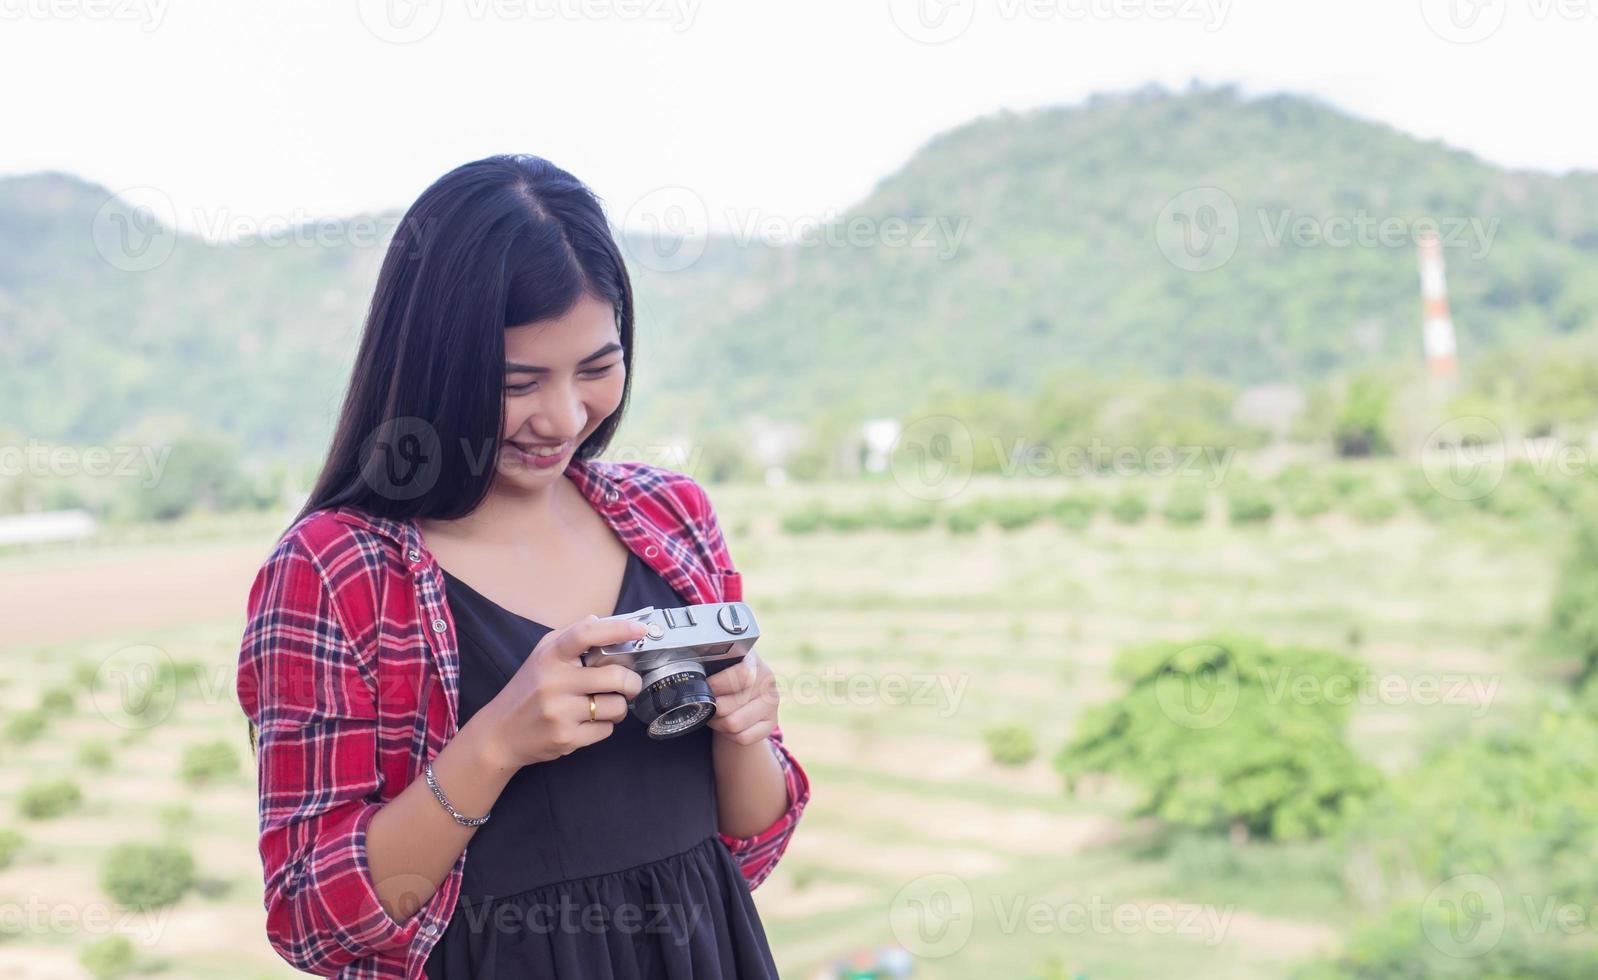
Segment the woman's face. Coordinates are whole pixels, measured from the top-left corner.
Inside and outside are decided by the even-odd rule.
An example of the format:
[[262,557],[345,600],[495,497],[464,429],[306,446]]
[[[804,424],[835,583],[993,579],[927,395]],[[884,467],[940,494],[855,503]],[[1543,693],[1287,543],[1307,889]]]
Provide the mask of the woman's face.
[[578,446],[620,406],[625,380],[623,354],[613,306],[609,303],[586,295],[564,316],[508,328],[505,332],[504,439],[499,449],[496,490],[536,490],[560,478]]

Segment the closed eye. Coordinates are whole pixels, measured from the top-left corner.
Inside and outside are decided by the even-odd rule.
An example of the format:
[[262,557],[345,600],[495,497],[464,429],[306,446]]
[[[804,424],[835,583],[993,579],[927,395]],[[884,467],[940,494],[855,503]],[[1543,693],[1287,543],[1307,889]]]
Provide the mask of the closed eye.
[[[580,376],[591,379],[607,376],[616,367],[619,362],[578,372]],[[506,391],[513,394],[523,394],[528,393],[535,389],[538,382],[534,380],[513,384],[508,383],[504,386]]]

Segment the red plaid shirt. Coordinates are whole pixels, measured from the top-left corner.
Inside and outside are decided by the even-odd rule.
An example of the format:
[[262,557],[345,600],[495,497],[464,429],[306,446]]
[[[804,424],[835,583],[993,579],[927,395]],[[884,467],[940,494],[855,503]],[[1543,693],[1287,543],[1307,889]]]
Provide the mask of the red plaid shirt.
[[[240,703],[258,734],[259,848],[263,863],[268,939],[284,960],[305,972],[349,978],[420,979],[424,963],[455,909],[466,856],[464,852],[426,905],[404,922],[395,922],[380,905],[366,859],[365,831],[373,815],[415,779],[457,730],[459,663],[455,632],[441,572],[413,522],[381,519],[351,508],[313,512],[289,529],[261,568],[251,590],[237,678]],[[741,584],[707,496],[691,477],[647,464],[574,459],[565,472],[624,542],[693,604],[742,599]],[[790,807],[774,825],[751,838],[721,836],[753,889],[777,864],[809,799],[809,782],[778,731],[769,736],[785,771]]]

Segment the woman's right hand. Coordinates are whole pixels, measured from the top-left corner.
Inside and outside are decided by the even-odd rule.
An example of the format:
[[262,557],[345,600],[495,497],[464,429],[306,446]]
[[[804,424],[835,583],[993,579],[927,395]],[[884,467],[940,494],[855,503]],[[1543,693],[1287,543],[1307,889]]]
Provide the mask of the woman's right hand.
[[[589,648],[642,638],[646,626],[634,620],[601,620],[592,615],[560,629],[551,631],[542,638],[498,695],[475,714],[468,724],[483,719],[492,755],[511,768],[552,760],[608,737],[627,711],[627,703],[641,691],[641,676],[623,665],[584,666],[580,656]],[[589,694],[594,695],[596,720],[590,721]]]

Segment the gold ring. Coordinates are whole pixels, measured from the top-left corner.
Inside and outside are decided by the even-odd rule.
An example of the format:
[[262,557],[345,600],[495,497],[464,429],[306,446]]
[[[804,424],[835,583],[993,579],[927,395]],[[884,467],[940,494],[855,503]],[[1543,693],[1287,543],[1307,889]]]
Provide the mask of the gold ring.
[[588,695],[590,711],[590,721],[592,722],[597,720],[597,706],[595,698],[593,694]]

